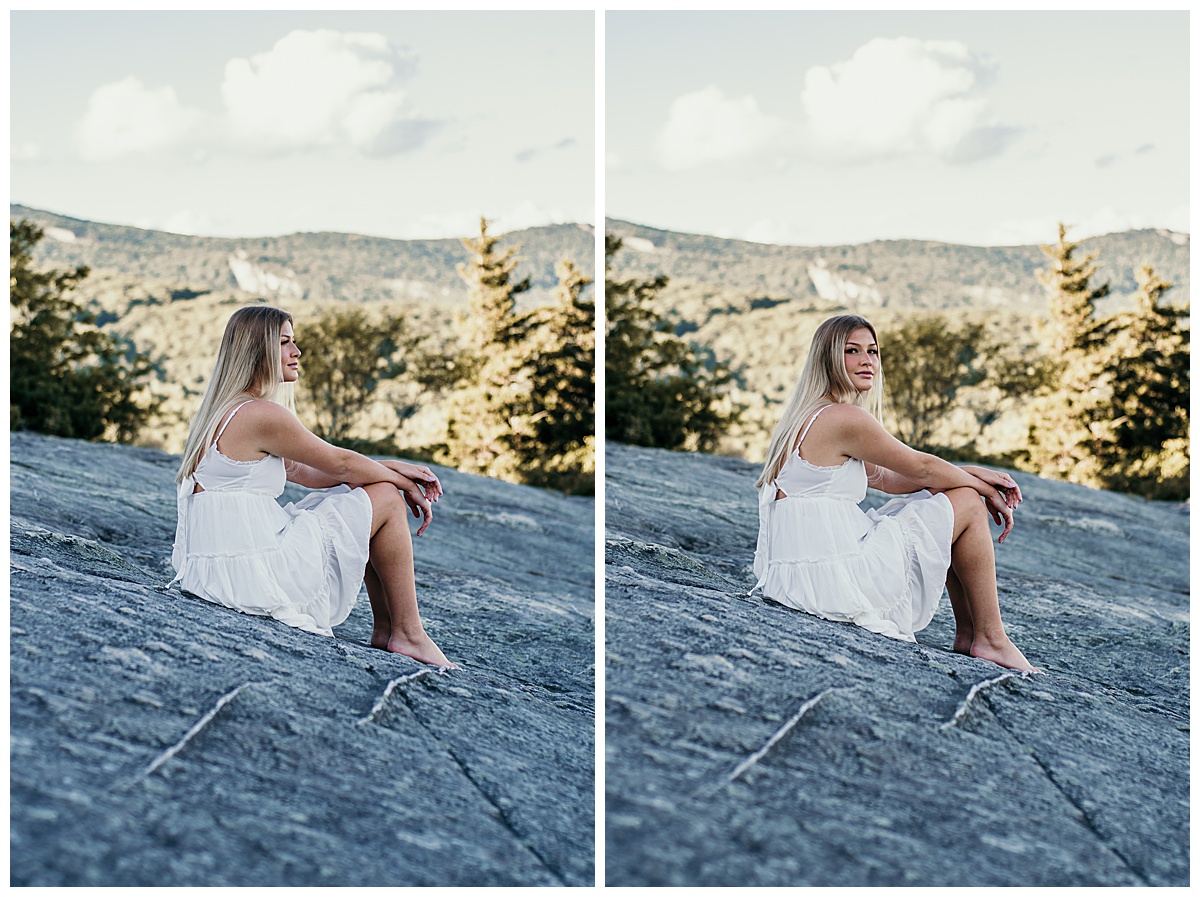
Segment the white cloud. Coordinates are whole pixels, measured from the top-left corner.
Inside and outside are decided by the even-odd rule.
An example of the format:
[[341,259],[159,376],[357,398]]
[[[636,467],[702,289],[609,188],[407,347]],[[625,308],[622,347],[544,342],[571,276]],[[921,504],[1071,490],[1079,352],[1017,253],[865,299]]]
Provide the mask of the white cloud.
[[670,107],[667,120],[657,135],[656,147],[660,164],[670,172],[697,168],[712,163],[744,159],[755,155],[770,147],[786,129],[783,119],[761,112],[754,96],[728,97],[715,85],[677,97]]
[[76,125],[73,136],[77,151],[86,161],[105,161],[128,155],[147,154],[175,148],[197,139],[203,133],[204,113],[181,104],[172,87],[149,88],[134,76],[101,86],[92,93],[83,117]]
[[994,65],[958,41],[899,38],[875,38],[857,49],[849,60],[808,69],[800,102],[806,114],[810,149],[819,155],[845,162],[861,162],[911,154],[930,154],[949,162],[968,162],[998,153],[1008,144],[1017,131],[996,121],[984,93],[994,73]]
[[41,148],[36,142],[27,141],[19,144],[12,144],[10,147],[10,162],[14,164],[40,161],[42,157]]
[[150,89],[133,76],[97,88],[92,94],[86,112],[75,131],[76,148],[87,161],[103,161],[129,155],[177,151],[203,152],[218,147],[249,155],[277,155],[329,147],[349,147],[369,156],[392,155],[419,147],[440,127],[439,122],[417,114],[401,86],[415,71],[415,57],[391,45],[383,34],[323,30],[290,32],[266,52],[228,61],[219,91],[223,111],[215,115],[182,105],[171,86]]
[[238,149],[269,154],[346,144],[370,155],[412,148],[404,133],[414,125],[420,130],[428,130],[429,122],[412,122],[405,109],[407,94],[398,85],[412,75],[414,59],[391,46],[382,34],[320,31],[293,31],[278,41],[268,52],[228,61],[220,91],[227,112],[231,140]]

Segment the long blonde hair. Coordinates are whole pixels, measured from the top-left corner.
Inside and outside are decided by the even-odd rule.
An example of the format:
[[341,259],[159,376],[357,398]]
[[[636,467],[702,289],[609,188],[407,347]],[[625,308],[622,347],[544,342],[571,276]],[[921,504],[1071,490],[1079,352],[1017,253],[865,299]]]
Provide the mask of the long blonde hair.
[[222,338],[215,366],[202,402],[192,420],[176,482],[181,482],[193,473],[212,439],[222,419],[240,401],[248,397],[272,400],[293,411],[294,405],[292,384],[284,384],[280,349],[281,331],[285,322],[293,322],[290,314],[273,306],[257,305],[239,308],[229,319]]
[[882,419],[884,383],[882,365],[878,370],[871,389],[862,394],[857,390],[846,370],[844,355],[846,341],[852,332],[861,328],[868,329],[878,344],[875,328],[864,317],[846,314],[830,318],[821,323],[814,334],[805,365],[772,436],[766,461],[755,487],[760,488],[777,477],[786,457],[794,448],[803,424],[818,407],[832,398],[835,403],[855,404],[866,409],[877,419]]

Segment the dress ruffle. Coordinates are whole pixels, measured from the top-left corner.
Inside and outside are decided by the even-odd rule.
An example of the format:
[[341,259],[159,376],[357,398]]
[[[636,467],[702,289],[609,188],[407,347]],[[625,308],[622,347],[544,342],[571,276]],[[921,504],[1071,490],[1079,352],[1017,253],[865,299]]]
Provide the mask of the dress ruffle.
[[332,636],[332,628],[348,618],[360,591],[368,557],[372,508],[366,491],[341,486],[313,493],[298,502],[281,507],[270,494],[261,491],[214,489],[180,497],[180,514],[187,524],[181,528],[187,546],[176,546],[177,581],[183,591],[245,613],[268,616],[305,631]]
[[768,483],[761,496],[760,542],[755,564],[762,594],[778,603],[828,619],[849,622],[882,635],[909,641],[932,620],[943,590],[953,530],[953,511],[948,498],[925,491],[894,498],[878,510],[862,511],[852,498],[838,494],[802,494],[773,501],[774,486]]

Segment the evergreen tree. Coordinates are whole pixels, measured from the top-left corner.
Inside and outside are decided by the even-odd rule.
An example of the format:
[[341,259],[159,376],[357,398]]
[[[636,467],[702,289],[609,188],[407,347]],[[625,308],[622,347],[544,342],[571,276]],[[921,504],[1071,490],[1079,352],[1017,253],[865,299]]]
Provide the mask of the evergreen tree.
[[[728,366],[720,362],[706,366],[697,348],[673,335],[669,323],[652,305],[669,280],[662,275],[650,280],[619,281],[608,275],[605,280],[606,329],[605,362],[606,437],[620,442],[673,449],[711,451],[726,428],[736,420],[740,411],[723,398],[723,389],[733,378]],[[605,234],[606,270],[622,244],[620,238]]]
[[509,444],[520,481],[535,485],[550,486],[568,492],[590,494],[594,489],[595,457],[595,302],[585,291],[592,282],[568,259],[558,265],[559,286],[553,304],[536,309],[514,323],[523,338],[515,344],[513,380],[518,384],[517,399],[507,415],[513,426]]
[[514,280],[520,246],[497,251],[498,238],[488,233],[488,221],[481,217],[479,238],[461,240],[472,253],[471,263],[459,266],[459,273],[468,284],[470,299],[468,313],[458,318],[463,348],[456,359],[457,387],[450,397],[446,449],[442,460],[464,470],[495,476],[514,476],[515,469],[508,445],[513,426],[508,414],[519,397],[518,385],[513,381],[514,347],[522,335],[516,326],[515,297],[529,289],[530,279]]
[[1151,267],[1144,266],[1137,272],[1138,290],[1133,311],[1114,316],[1109,325],[1112,336],[1106,353],[1105,377],[1110,389],[1103,437],[1096,446],[1101,475],[1106,487],[1138,492],[1149,497],[1185,498],[1189,493],[1189,398],[1190,328],[1184,323],[1190,315],[1189,307],[1177,308],[1161,302],[1162,296],[1172,285],[1159,279]]
[[1091,280],[1097,270],[1095,252],[1076,260],[1074,253],[1079,243],[1066,241],[1066,227],[1060,223],[1058,243],[1041,247],[1052,264],[1038,275],[1049,294],[1049,365],[1053,388],[1032,404],[1030,427],[1030,463],[1035,473],[1095,486],[1101,483],[1097,452],[1105,412],[1107,384],[1101,354],[1110,335],[1108,322],[1096,318],[1096,301],[1109,294],[1108,283],[1093,288]]
[[479,240],[463,241],[473,251],[472,263],[459,268],[471,291],[470,312],[460,319],[463,349],[455,365],[459,378],[449,414],[446,461],[461,468],[518,482],[583,493],[594,491],[594,448],[595,302],[584,293],[591,280],[565,259],[558,268],[560,283],[554,303],[517,315],[515,297],[529,288],[529,278],[514,281],[519,246],[499,253],[483,219]]
[[[307,400],[315,434],[339,446],[348,444],[353,426],[381,382],[406,374],[414,341],[406,338],[404,320],[387,316],[378,321],[370,320],[362,308],[349,310],[336,311],[304,325],[300,341],[313,347],[300,359],[304,374],[300,381],[300,387]],[[401,421],[415,410],[414,405],[395,409]]]
[[129,443],[160,403],[156,400],[138,401],[141,380],[152,371],[151,358],[96,327],[96,317],[69,296],[87,276],[90,271],[82,265],[72,272],[57,270],[36,271],[31,254],[44,232],[27,219],[19,223],[10,221],[10,429],[28,429],[60,436],[90,439],[108,438]]

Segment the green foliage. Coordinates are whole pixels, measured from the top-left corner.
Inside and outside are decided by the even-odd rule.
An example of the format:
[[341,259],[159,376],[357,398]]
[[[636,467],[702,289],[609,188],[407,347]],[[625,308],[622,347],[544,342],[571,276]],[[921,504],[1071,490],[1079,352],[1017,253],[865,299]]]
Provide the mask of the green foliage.
[[499,251],[483,219],[479,239],[462,241],[473,253],[472,263],[459,269],[471,292],[470,312],[459,319],[463,348],[454,363],[458,384],[451,397],[445,454],[439,459],[463,469],[520,482],[575,492],[594,491],[594,387],[595,367],[594,302],[582,295],[590,281],[568,261],[559,266],[560,285],[553,304],[518,316],[515,297],[529,289],[529,279],[514,280],[520,246]]
[[1094,253],[1077,260],[1073,254],[1079,243],[1066,241],[1066,227],[1060,224],[1058,243],[1041,247],[1052,265],[1038,275],[1049,294],[1049,355],[1051,390],[1033,403],[1029,434],[1029,464],[1040,475],[1100,486],[1094,423],[1103,419],[1102,363],[1099,355],[1110,333],[1105,321],[1097,319],[1095,302],[1109,293],[1107,284],[1094,289],[1089,283],[1096,270]]
[[[387,317],[373,321],[362,308],[330,312],[315,321],[304,323],[301,341],[310,349],[301,358],[304,375],[300,381],[300,388],[311,411],[314,433],[326,440],[337,445],[348,445],[353,426],[382,381],[396,378],[408,372],[415,341],[407,337],[403,319]],[[395,408],[398,419],[402,421],[416,410],[415,403]]]
[[1030,462],[1037,473],[1099,487],[1118,489],[1156,498],[1184,498],[1189,494],[1190,446],[1188,435],[1190,332],[1185,322],[1190,310],[1161,304],[1162,295],[1171,285],[1161,281],[1147,265],[1139,268],[1135,311],[1098,318],[1094,301],[1107,294],[1107,286],[1092,290],[1088,281],[1095,270],[1093,254],[1075,262],[1071,253],[1077,244],[1067,242],[1062,225],[1058,245],[1044,248],[1055,264],[1041,278],[1051,293],[1050,339],[1054,384],[1033,406],[1030,429]]
[[138,401],[135,397],[141,388],[139,381],[153,370],[149,356],[96,327],[96,317],[69,296],[90,273],[83,265],[72,271],[33,269],[32,254],[44,231],[29,221],[10,222],[10,428],[33,430],[59,436],[89,439],[107,438],[129,443],[158,407],[156,400]]
[[[639,445],[710,452],[723,432],[737,419],[739,411],[723,395],[733,376],[727,365],[719,361],[706,366],[698,349],[674,335],[670,324],[653,306],[658,294],[666,287],[668,279],[661,275],[650,280],[619,280],[607,275],[605,285],[606,325],[605,362],[606,436],[617,441]],[[620,238],[605,234],[606,270],[611,272],[611,261],[622,245]]]
[[505,413],[518,398],[516,387],[510,375],[513,367],[513,348],[518,336],[514,329],[516,296],[528,290],[529,279],[513,280],[518,261],[519,245],[498,252],[498,238],[488,233],[488,221],[481,218],[479,239],[463,239],[462,244],[473,253],[471,263],[459,267],[459,273],[467,283],[470,295],[469,312],[458,317],[462,348],[454,361],[457,387],[450,397],[445,462],[461,469],[496,476],[512,475],[513,465],[508,450],[509,424]]
[[1190,329],[1185,323],[1191,310],[1163,304],[1160,297],[1173,286],[1157,277],[1152,268],[1143,265],[1136,274],[1139,285],[1134,311],[1113,316],[1108,326],[1112,333],[1105,355],[1103,373],[1109,391],[1103,431],[1095,449],[1101,477],[1106,487],[1136,492],[1152,498],[1186,498],[1189,476]]
[[881,336],[881,360],[885,375],[887,408],[891,412],[897,437],[914,448],[925,450],[933,447],[932,438],[937,425],[955,405],[963,388],[979,384],[987,374],[980,365],[985,326],[978,323],[965,323],[953,329],[944,315],[922,315],[907,319]]
[[595,460],[595,302],[584,290],[593,282],[566,259],[557,268],[560,284],[552,305],[540,307],[514,322],[514,329],[523,336],[516,345],[513,377],[520,399],[507,409],[511,426],[510,449],[518,462],[521,481],[535,485],[552,486],[574,494],[594,492]]

